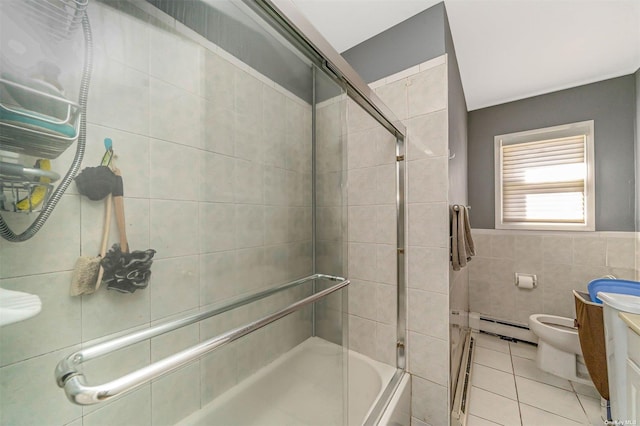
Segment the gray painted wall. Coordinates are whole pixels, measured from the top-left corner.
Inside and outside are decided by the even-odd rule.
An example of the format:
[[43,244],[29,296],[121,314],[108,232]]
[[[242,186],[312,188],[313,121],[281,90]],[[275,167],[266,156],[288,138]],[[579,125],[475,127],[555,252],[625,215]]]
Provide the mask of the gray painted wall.
[[454,45],[449,26],[448,18],[445,10],[445,49],[447,54],[448,68],[448,112],[449,144],[450,154],[456,156],[449,161],[449,201],[454,204],[467,204],[468,200],[467,187],[467,136],[468,128],[467,106],[462,84]]
[[445,53],[445,14],[444,3],[440,3],[343,52],[342,55],[366,82],[369,83],[404,70]]
[[472,207],[471,222],[472,227],[494,229],[494,136],[509,133],[593,119],[595,128],[596,226],[596,231],[634,231],[635,206],[634,125],[636,118],[636,76],[630,75],[469,112],[468,151],[469,156],[468,173],[469,203]]

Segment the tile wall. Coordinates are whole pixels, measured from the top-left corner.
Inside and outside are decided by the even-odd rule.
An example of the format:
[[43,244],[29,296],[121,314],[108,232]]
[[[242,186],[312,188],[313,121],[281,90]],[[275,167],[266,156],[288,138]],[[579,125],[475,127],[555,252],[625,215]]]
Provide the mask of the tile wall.
[[396,363],[396,307],[397,293],[396,208],[396,138],[353,101],[348,100],[347,110],[348,150],[348,271],[352,281],[349,294],[349,345],[351,349],[395,367]]
[[[635,233],[613,232],[537,232],[472,229],[477,255],[469,265],[469,278],[470,310],[502,319],[524,324],[528,324],[528,317],[536,312],[575,318],[575,308],[572,290],[586,291],[589,281],[609,275],[622,279],[636,279]],[[538,287],[530,290],[515,287],[515,272],[537,274]]]
[[[316,108],[316,272],[335,276],[348,277],[347,248],[348,217],[347,202],[347,148],[346,113],[347,97],[343,94],[319,103]],[[339,297],[330,297],[315,305],[316,335],[334,343],[348,345],[348,334],[343,332],[343,325],[348,320],[346,294]],[[316,74],[318,79],[322,78],[322,74]]]
[[[89,7],[95,42],[95,61],[88,106],[87,150],[83,167],[99,164],[103,138],[111,137],[124,178],[127,231],[132,249],[157,249],[150,286],[131,295],[102,290],[93,295],[73,298],[68,295],[72,272],[77,257],[96,255],[101,237],[104,203],[89,201],[70,188],[41,232],[28,242],[17,244],[0,241],[0,287],[40,295],[44,307],[38,317],[0,329],[0,424],[28,424],[173,424],[281,353],[310,336],[310,311],[304,311],[111,402],[85,408],[69,403],[53,381],[53,368],[62,357],[95,340],[159,322],[238,295],[311,274],[312,270],[311,185],[311,107],[170,19],[159,20],[132,9],[126,13],[94,0]],[[286,294],[121,350],[85,366],[91,384],[135,369],[285,304],[301,294]],[[53,164],[65,171],[73,154],[71,148]],[[31,217],[6,217],[13,227],[24,227]],[[117,242],[115,220],[110,234],[110,244]]]
[[406,157],[407,163],[407,234],[408,260],[407,264],[408,290],[408,361],[409,371],[412,375],[412,423],[436,425],[447,424],[449,419],[448,402],[449,364],[449,302],[448,179],[447,66],[445,55],[372,84],[375,91],[403,122],[407,128],[408,138]]

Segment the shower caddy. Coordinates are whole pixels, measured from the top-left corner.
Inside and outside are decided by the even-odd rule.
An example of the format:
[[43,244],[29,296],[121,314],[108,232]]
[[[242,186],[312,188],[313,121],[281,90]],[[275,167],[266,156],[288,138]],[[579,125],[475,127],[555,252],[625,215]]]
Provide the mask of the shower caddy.
[[[24,0],[12,3],[12,7],[20,8],[34,32],[38,32],[44,37],[58,42],[70,39],[71,35],[81,26],[84,37],[84,60],[78,102],[67,100],[51,83],[14,76],[7,72],[0,73],[0,132],[0,150],[18,155],[27,155],[42,159],[39,163],[48,164],[47,160],[56,158],[77,140],[76,153],[68,170],[55,190],[53,183],[61,177],[46,167],[26,167],[10,162],[0,162],[0,212],[38,212],[37,218],[20,234],[14,233],[0,213],[0,235],[8,241],[19,242],[28,240],[40,230],[78,172],[84,155],[86,142],[86,108],[92,65],[92,34],[86,11],[88,0]],[[38,203],[32,203],[32,195],[40,190]],[[7,197],[14,202],[4,202]],[[8,102],[9,98],[20,102]],[[20,207],[17,200],[22,200]]]

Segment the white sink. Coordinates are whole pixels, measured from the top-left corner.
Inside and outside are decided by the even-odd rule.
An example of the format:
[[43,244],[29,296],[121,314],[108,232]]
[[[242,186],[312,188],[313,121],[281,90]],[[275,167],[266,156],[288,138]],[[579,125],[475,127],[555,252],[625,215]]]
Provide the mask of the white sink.
[[16,291],[8,290],[0,288],[0,326],[4,326],[10,324],[27,319],[36,315],[41,311],[42,304],[40,298],[36,295]]

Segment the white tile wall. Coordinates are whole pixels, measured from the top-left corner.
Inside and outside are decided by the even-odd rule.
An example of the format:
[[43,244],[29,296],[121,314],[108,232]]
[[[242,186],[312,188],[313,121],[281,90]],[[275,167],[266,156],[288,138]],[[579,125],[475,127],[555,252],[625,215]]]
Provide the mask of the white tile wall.
[[[53,380],[53,370],[59,359],[95,339],[101,339],[174,318],[228,298],[311,274],[311,106],[212,45],[199,44],[169,28],[177,25],[170,18],[164,28],[151,26],[145,12],[123,12],[110,7],[116,3],[91,2],[89,8],[95,43],[95,65],[89,94],[87,146],[83,167],[97,165],[102,157],[104,137],[113,138],[117,165],[123,173],[127,232],[132,249],[157,249],[149,288],[128,295],[102,289],[92,295],[73,298],[68,295],[72,271],[79,255],[95,256],[99,248],[105,203],[81,198],[73,184],[41,231],[32,239],[19,245],[0,241],[0,287],[38,294],[44,305],[38,317],[0,329],[0,422],[4,424],[172,424],[205,404],[246,375],[308,337],[311,329],[309,312],[275,323],[270,329],[243,341],[241,349],[232,346],[103,405],[82,408],[68,402]],[[297,293],[266,300],[261,308],[238,310],[211,323],[192,326],[96,360],[85,366],[91,383],[112,379],[272,310],[292,302]],[[33,217],[7,215],[6,219],[16,230],[26,226]],[[53,163],[61,169],[66,168],[73,155],[71,148]],[[108,244],[119,241],[114,219]],[[335,194],[325,191],[328,200],[335,200]]]
[[[348,275],[353,281],[349,296],[349,347],[375,359],[395,366],[396,326],[397,271],[396,228],[396,196],[395,137],[365,114],[355,102],[349,100],[347,109],[348,165]],[[337,223],[333,218],[330,223]]]
[[[408,296],[408,356],[409,370],[413,375],[412,414],[412,424],[446,424],[448,420],[449,330],[449,302],[448,179],[448,149],[446,56],[437,60],[418,66],[374,84],[376,92],[401,119],[407,128],[406,161],[407,262]],[[350,204],[365,204],[360,197],[365,197],[372,185],[365,171],[358,174],[350,173],[349,186],[358,185],[354,190],[355,200],[350,197]],[[390,176],[380,177],[380,182],[389,182]],[[364,235],[363,231],[356,225],[356,235]],[[351,262],[354,254],[352,249],[349,254]]]
[[[509,231],[474,229],[473,234],[477,255],[469,265],[470,310],[483,314],[527,325],[529,315],[536,313],[545,313],[574,318],[575,308],[572,290],[586,291],[590,281],[610,274],[620,279],[635,279],[636,268],[634,256],[637,234],[616,232],[590,232],[586,233]],[[515,272],[536,274],[539,286],[532,290],[520,289],[514,286]]]

